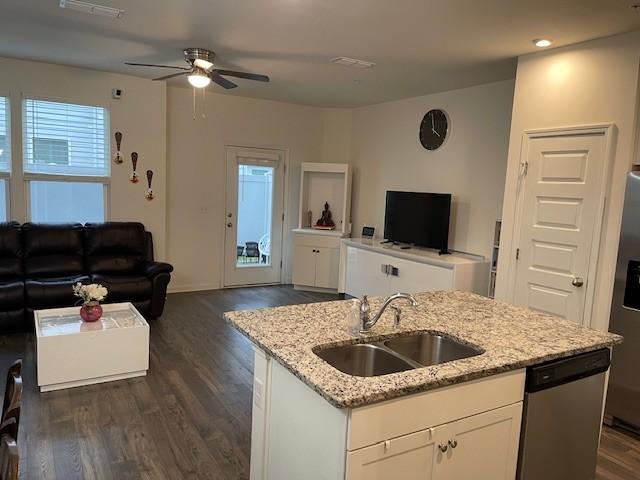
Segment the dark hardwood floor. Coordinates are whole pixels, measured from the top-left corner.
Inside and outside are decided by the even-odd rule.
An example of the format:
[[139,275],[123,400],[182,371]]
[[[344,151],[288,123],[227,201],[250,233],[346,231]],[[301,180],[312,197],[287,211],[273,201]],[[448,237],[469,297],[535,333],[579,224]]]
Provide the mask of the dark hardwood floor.
[[[0,336],[0,372],[2,376],[12,361],[20,357],[24,359],[23,370],[25,389],[20,430],[21,478],[28,479],[247,479],[249,472],[253,358],[249,343],[222,320],[223,311],[329,300],[337,296],[296,291],[289,287],[261,287],[169,295],[164,316],[151,323],[150,368],[147,377],[40,394],[36,388],[35,343],[32,335]],[[640,440],[605,427],[598,469],[598,480],[640,479]]]

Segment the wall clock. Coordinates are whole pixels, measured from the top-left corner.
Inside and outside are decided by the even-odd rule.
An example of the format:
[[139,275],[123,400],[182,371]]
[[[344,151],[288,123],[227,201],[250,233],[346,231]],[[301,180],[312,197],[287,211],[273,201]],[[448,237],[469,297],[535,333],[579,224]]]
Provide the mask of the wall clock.
[[445,142],[449,129],[449,122],[447,114],[443,110],[437,109],[433,109],[425,114],[420,125],[419,134],[419,138],[421,143],[424,148],[431,151],[436,150]]

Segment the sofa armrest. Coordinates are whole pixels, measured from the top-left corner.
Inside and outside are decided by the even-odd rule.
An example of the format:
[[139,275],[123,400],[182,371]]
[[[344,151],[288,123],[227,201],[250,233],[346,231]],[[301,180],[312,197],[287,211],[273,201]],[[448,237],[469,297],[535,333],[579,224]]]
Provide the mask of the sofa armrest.
[[173,266],[167,263],[161,262],[145,262],[142,266],[142,273],[146,276],[150,278],[154,277],[159,274],[164,273],[171,273],[173,270]]

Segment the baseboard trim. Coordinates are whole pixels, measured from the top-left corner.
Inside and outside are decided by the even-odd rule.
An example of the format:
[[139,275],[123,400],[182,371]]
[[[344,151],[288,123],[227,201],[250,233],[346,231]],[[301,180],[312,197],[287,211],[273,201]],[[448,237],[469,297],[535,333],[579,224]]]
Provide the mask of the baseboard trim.
[[167,294],[178,293],[183,293],[199,291],[212,290],[216,290],[221,288],[220,285],[208,284],[195,284],[191,285],[170,285],[167,290]]
[[295,285],[294,283],[294,289],[297,290],[304,291],[308,291],[320,293],[325,293],[336,294],[338,293],[337,289],[318,287],[299,285]]

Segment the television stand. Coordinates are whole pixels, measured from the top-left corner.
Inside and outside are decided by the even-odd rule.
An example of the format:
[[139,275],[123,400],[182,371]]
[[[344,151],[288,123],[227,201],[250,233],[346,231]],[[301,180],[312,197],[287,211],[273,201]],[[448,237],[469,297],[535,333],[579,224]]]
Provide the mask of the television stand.
[[[345,239],[341,243],[340,291],[352,296],[359,297],[365,294],[375,296],[387,296],[398,291],[411,293],[453,289],[471,291],[484,295],[488,290],[488,278],[490,262],[484,258],[461,255],[447,249],[429,249],[413,246],[409,249],[385,245],[366,243],[360,239]],[[385,269],[381,269],[379,265],[390,265],[398,269],[399,276],[387,275]]]

